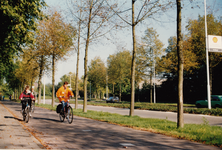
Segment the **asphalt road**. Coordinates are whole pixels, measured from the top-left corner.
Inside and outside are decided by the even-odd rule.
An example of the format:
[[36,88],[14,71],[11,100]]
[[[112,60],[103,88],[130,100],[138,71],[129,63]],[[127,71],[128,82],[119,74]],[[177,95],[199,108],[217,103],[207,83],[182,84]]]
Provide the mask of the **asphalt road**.
[[[184,113],[184,123],[187,124],[200,124],[204,123],[203,118],[206,118],[210,125],[221,126],[222,128],[222,117],[216,116],[205,115],[197,114],[190,114]],[[173,112],[154,111],[146,110],[139,110],[135,109],[133,114],[144,118],[153,118],[166,119],[172,121],[177,122],[177,113]],[[120,114],[123,115],[129,115],[129,109],[123,108],[125,109],[119,108],[109,107],[97,106],[87,105],[87,109],[90,110],[107,112]],[[47,105],[48,104],[51,104],[51,100],[46,100]],[[78,105],[78,108],[83,108],[83,105]],[[75,106],[74,104],[70,105],[74,108]]]
[[[21,126],[24,126],[26,131],[28,131],[43,144],[46,148],[57,149],[119,149],[125,149],[150,150],[166,149],[173,150],[171,149],[192,150],[219,150],[219,148],[198,143],[157,134],[145,131],[136,130],[129,128],[98,121],[93,120],[75,116],[73,124],[68,124],[66,120],[60,123],[58,114],[54,111],[49,110],[37,107],[30,120],[28,124],[21,123]],[[17,117],[12,117],[7,119],[13,119],[17,121],[22,119],[22,115],[20,114],[21,106],[22,104],[8,101],[1,102],[4,107],[0,107],[3,111],[10,110],[10,113]],[[6,121],[5,126],[6,129],[9,125],[11,129],[12,127]],[[3,135],[8,134],[4,130],[0,130]],[[13,136],[17,131],[15,128],[11,135]],[[0,140],[0,146],[1,144],[1,138]],[[25,143],[27,141],[22,141]],[[0,121],[2,120],[0,117]]]

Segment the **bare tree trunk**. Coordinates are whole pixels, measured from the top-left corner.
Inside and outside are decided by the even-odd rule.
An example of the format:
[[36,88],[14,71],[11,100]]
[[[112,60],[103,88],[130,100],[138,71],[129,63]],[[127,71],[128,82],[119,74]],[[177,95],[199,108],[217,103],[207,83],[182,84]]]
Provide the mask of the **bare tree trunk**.
[[177,46],[178,64],[178,99],[178,110],[177,123],[177,127],[179,128],[183,128],[184,126],[183,109],[183,62],[184,64],[183,58],[182,47],[182,43],[181,26],[181,20],[182,22],[181,15],[181,0],[177,0]]
[[41,81],[43,70],[43,61],[44,63],[43,57],[44,57],[42,54],[41,59],[40,68],[40,72],[38,82],[38,104],[42,103],[41,102]]
[[54,87],[55,81],[55,56],[53,52],[52,59],[52,107],[54,107],[55,103],[54,105],[55,91],[55,85]]
[[76,93],[75,98],[75,109],[78,109],[78,97],[79,93],[78,88],[78,79],[79,65],[79,60],[80,46],[80,33],[81,27],[81,23],[79,20],[79,26],[78,31],[79,29],[78,36],[78,44],[77,53],[77,57],[76,72],[76,91],[75,95]]
[[89,12],[88,28],[87,35],[86,46],[85,51],[84,70],[85,68],[84,77],[84,101],[83,108],[83,112],[87,112],[87,75],[88,77],[87,73],[87,69],[88,55],[88,48],[89,44],[90,30],[91,18],[92,14],[93,0],[91,0],[91,2]]
[[135,26],[134,15],[134,6],[135,0],[132,0],[132,30],[133,46],[132,62],[131,71],[131,97],[130,110],[130,114],[128,115],[133,116],[134,114],[134,104],[135,94],[134,96],[135,92],[134,90],[135,86],[134,88],[135,80],[135,66],[136,50],[136,41],[135,32],[135,28],[136,24]]
[[153,94],[153,89],[152,91],[153,87],[152,76],[152,72],[151,70],[150,77],[150,103],[152,103],[152,98],[153,100],[152,96]]

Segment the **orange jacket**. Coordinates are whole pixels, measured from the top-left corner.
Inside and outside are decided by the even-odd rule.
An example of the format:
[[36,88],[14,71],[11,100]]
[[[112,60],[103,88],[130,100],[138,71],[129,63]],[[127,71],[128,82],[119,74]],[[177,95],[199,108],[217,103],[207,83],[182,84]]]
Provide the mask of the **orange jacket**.
[[63,86],[61,86],[56,93],[56,95],[61,103],[61,101],[67,102],[70,96],[74,96],[73,92],[67,87],[65,90]]

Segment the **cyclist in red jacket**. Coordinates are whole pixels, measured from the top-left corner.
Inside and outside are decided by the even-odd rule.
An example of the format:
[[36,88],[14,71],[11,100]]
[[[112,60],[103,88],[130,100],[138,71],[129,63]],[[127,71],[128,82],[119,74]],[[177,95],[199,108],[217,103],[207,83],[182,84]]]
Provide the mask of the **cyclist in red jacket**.
[[[34,96],[32,94],[29,89],[29,88],[28,84],[25,88],[25,89],[21,94],[19,97],[20,101],[21,99],[22,107],[22,114],[23,112],[26,107],[25,103],[26,105],[26,102],[27,100],[30,107],[30,111],[31,109],[31,103],[32,105],[31,101],[34,100]],[[30,115],[31,117],[31,112]]]

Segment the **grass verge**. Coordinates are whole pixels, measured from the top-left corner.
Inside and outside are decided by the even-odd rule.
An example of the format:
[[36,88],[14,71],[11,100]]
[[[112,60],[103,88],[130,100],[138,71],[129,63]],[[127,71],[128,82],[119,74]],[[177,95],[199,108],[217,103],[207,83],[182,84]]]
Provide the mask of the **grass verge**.
[[[164,111],[177,112],[177,104],[173,103],[155,103],[139,102],[135,102],[134,107],[136,109],[147,110],[160,111]],[[196,108],[194,104],[184,104],[184,107],[190,107],[188,108],[184,108],[184,113],[199,114],[209,115],[216,116],[222,116],[222,108],[214,108],[210,109],[206,108]],[[111,103],[107,103],[104,101],[89,101],[88,100],[87,105],[102,106],[110,107],[125,108],[130,108],[130,104],[129,102]],[[80,101],[77,103],[81,104],[84,102]],[[70,101],[70,103],[75,103],[75,101]]]
[[[193,124],[186,124],[185,123],[184,128],[177,128],[177,124],[174,122],[170,121],[166,119],[161,119],[143,118],[136,116],[131,117],[129,116],[124,116],[122,115],[109,113],[100,111],[100,112],[88,110],[86,114],[80,109],[73,109],[74,113],[74,115],[78,116],[106,122],[113,124],[119,125],[136,129],[140,130],[149,131],[155,133],[163,134],[169,136],[175,137],[181,139],[186,139],[192,141],[200,142],[206,144],[215,146],[220,147],[222,148],[222,128],[217,126],[210,126],[207,121],[206,118],[203,118],[203,124],[199,125]],[[44,104],[46,105],[42,104],[36,106],[44,108],[51,110],[56,110],[56,105],[54,108],[50,105]]]

